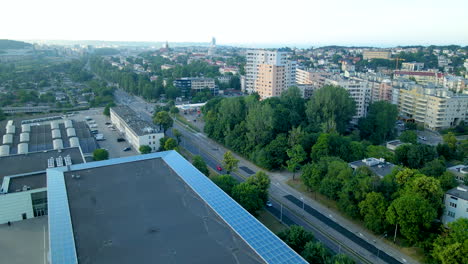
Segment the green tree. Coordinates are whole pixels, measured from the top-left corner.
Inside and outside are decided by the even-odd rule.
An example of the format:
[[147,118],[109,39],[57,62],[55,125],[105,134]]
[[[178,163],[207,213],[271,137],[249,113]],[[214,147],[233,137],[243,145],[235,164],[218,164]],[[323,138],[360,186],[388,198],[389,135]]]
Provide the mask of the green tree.
[[165,148],[165,144],[168,138],[169,137],[163,137],[161,138],[160,138],[159,142],[160,144],[158,152],[159,151],[163,151],[165,150],[164,146]]
[[93,151],[93,160],[98,161],[103,160],[107,160],[109,158],[109,154],[107,150],[103,149],[97,149]]
[[346,180],[345,180],[342,188],[338,194],[339,198],[338,203],[338,207],[343,211],[354,218],[360,217],[358,204],[366,198],[366,194],[377,189],[377,185],[379,184],[380,178],[373,173],[369,168],[365,167],[361,167],[356,169],[353,176]]
[[348,256],[344,254],[338,254],[331,257],[331,259],[327,262],[330,264],[353,264],[356,262],[353,260]]
[[151,152],[152,150],[150,146],[146,145],[141,145],[139,148],[139,152],[142,154],[147,154]]
[[164,146],[164,150],[176,150],[178,145],[176,141],[172,138],[169,138],[165,141]]
[[287,154],[289,158],[290,159],[286,161],[287,165],[287,169],[291,172],[293,172],[293,181],[296,171],[300,169],[301,165],[302,162],[306,159],[307,155],[307,154],[304,150],[301,145],[296,145],[291,148],[292,149],[287,150]]
[[318,124],[324,132],[336,131],[340,133],[344,133],[349,122],[355,114],[356,110],[355,107],[356,103],[349,95],[348,91],[341,87],[326,85],[316,91],[312,97],[307,103],[306,109],[305,111],[309,124]]
[[225,192],[229,195],[231,196],[232,192],[232,189],[239,183],[233,177],[227,174],[217,175],[213,180],[213,182]]
[[260,191],[257,186],[253,185],[246,182],[244,182],[237,185],[232,188],[232,198],[238,202],[245,209],[252,214],[255,215],[257,214],[255,213],[263,207],[263,202],[260,195]]
[[201,172],[205,175],[208,176],[210,176],[210,173],[208,168],[205,162],[201,156],[199,155],[195,155],[193,158],[192,164]]
[[386,141],[393,138],[395,133],[395,121],[397,120],[398,112],[397,106],[385,101],[378,101],[373,103],[369,107],[368,113],[366,117],[359,120],[359,126],[360,134],[363,139],[367,139],[376,145]]
[[238,167],[239,160],[236,159],[230,151],[228,151],[224,153],[223,160],[223,165],[227,172],[229,174],[236,171]]
[[319,264],[327,264],[330,258],[331,258],[331,254],[329,250],[321,243],[317,241],[310,241],[305,244],[304,249],[301,254],[304,259],[310,263]]
[[182,143],[181,142],[182,135],[181,133],[178,129],[172,128],[172,132],[176,139],[178,144]]
[[408,143],[417,144],[417,136],[416,132],[415,132],[411,130],[407,130],[407,131],[402,132],[399,138],[402,142]]
[[457,140],[454,133],[452,132],[448,132],[447,134],[443,135],[443,139],[444,143],[448,145],[451,150],[454,151],[456,149],[457,141]]
[[448,229],[442,234],[434,241],[434,247],[432,251],[432,256],[440,263],[445,264],[449,264],[468,263],[468,219],[464,218],[460,218],[455,221],[448,224]]
[[266,173],[262,171],[258,171],[256,174],[248,178],[246,182],[257,187],[258,188],[260,192],[260,196],[264,204],[268,199],[268,189],[271,183],[270,179]]
[[384,158],[386,161],[391,162],[393,163],[395,158],[394,159],[394,154],[388,149],[385,146],[381,146],[369,145],[366,150],[367,152],[366,156],[369,157],[378,158],[376,159]]
[[179,108],[175,107],[177,106],[173,106],[170,108],[170,112],[171,114],[175,114],[179,113]]
[[291,225],[290,228],[278,233],[278,237],[281,239],[295,251],[299,253],[303,252],[306,245],[306,244],[314,239],[314,237],[312,233],[306,230],[301,226],[293,225]]
[[4,120],[6,117],[3,111],[2,110],[1,108],[0,111],[0,121]]
[[380,233],[385,230],[386,226],[386,213],[388,205],[384,196],[380,193],[375,192],[371,192],[366,195],[366,199],[359,203],[360,212],[364,219],[365,224],[367,228],[376,233]]
[[321,182],[320,185],[319,191],[323,194],[329,198],[334,200],[338,200],[338,195],[341,190],[346,182],[352,177],[353,173],[352,169],[348,165],[346,162],[338,161],[331,161],[328,165],[327,173]]
[[430,177],[421,174],[417,174],[410,182],[410,183],[406,185],[406,193],[414,194],[418,194],[423,198],[430,202],[432,207],[437,209],[442,206],[443,193],[444,193],[440,185],[440,181],[432,177]]
[[437,209],[433,207],[430,202],[419,195],[420,194],[405,193],[405,194],[393,201],[386,212],[386,218],[389,223],[399,228],[401,234],[411,243],[421,241],[423,230],[429,228],[432,222],[437,216]]
[[167,129],[168,129],[173,126],[173,121],[172,119],[166,111],[161,111],[157,113],[153,119],[154,124],[159,125],[161,129],[162,127],[164,134]]

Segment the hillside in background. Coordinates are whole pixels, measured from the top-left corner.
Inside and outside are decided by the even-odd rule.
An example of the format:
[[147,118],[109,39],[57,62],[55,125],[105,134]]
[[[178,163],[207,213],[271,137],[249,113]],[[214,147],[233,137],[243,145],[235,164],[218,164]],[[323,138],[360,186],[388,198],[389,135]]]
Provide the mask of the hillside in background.
[[11,49],[21,49],[29,47],[33,46],[31,44],[20,41],[17,41],[5,39],[0,39],[0,50]]

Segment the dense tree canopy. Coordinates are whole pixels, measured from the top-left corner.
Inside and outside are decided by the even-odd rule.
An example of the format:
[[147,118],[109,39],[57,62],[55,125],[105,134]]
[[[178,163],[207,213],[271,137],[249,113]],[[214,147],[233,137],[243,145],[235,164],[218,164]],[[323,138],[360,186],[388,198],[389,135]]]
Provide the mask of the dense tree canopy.
[[397,106],[385,101],[378,101],[373,103],[369,107],[368,113],[366,117],[359,120],[359,128],[361,137],[368,140],[377,145],[388,140],[392,139],[395,135],[395,121],[397,120],[398,112]]
[[356,111],[355,106],[355,101],[350,97],[349,93],[345,89],[340,87],[327,85],[316,91],[311,99],[307,104],[306,113],[309,123],[318,124],[324,132],[329,132],[336,131],[340,133],[344,132],[349,122],[355,114]]

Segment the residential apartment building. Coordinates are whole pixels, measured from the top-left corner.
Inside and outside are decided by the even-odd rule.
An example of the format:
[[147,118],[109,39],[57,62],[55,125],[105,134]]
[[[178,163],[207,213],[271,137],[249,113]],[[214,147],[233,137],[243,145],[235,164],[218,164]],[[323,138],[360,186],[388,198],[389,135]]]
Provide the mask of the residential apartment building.
[[258,68],[257,78],[255,82],[255,91],[261,96],[259,97],[263,99],[275,96],[280,96],[282,92],[287,89],[285,81],[285,70],[283,66],[270,65],[266,64],[260,64]]
[[443,224],[445,225],[456,220],[460,218],[468,218],[468,186],[462,185],[457,187],[449,190],[445,193],[444,199],[444,203],[445,207],[444,212],[442,219]]
[[151,147],[152,151],[158,151],[160,144],[160,139],[164,137],[164,133],[160,129],[150,122],[142,119],[137,113],[127,106],[118,106],[110,108],[110,116],[112,124],[125,136],[128,142],[132,145],[135,150],[139,150],[140,146],[147,145]]
[[402,70],[409,71],[422,71],[424,68],[424,63],[412,62],[403,62],[401,68]]
[[452,127],[457,125],[462,121],[468,122],[468,95],[458,95],[445,89],[441,88],[436,89],[432,88],[424,88],[419,87],[411,89],[399,89],[399,95],[398,106],[400,114],[407,118],[413,119],[417,122],[423,124],[427,129],[438,130]]
[[394,78],[400,78],[398,77],[409,79],[414,79],[419,84],[425,85],[426,84],[431,83],[438,84],[443,82],[443,74],[438,72],[426,71],[394,71]]
[[390,59],[391,57],[391,52],[386,50],[366,50],[364,51],[363,52],[363,58],[364,60],[375,59]]
[[356,103],[356,114],[353,118],[353,123],[357,123],[358,119],[367,115],[367,111],[371,100],[371,88],[368,81],[358,78],[354,77],[348,78],[344,78],[340,76],[333,76],[326,79],[325,84],[343,87],[349,92],[351,98],[353,98]]
[[462,93],[466,90],[468,82],[468,80],[459,76],[447,75],[443,77],[443,86],[448,89],[454,92],[458,93]]
[[[245,79],[244,92],[250,93],[255,92],[263,93],[262,99],[269,97],[269,94],[276,96],[272,94],[279,94],[283,91],[291,86],[295,85],[295,79],[297,64],[296,62],[289,59],[291,53],[280,51],[254,50],[249,50],[246,54]],[[276,78],[274,79],[265,79],[267,78]]]

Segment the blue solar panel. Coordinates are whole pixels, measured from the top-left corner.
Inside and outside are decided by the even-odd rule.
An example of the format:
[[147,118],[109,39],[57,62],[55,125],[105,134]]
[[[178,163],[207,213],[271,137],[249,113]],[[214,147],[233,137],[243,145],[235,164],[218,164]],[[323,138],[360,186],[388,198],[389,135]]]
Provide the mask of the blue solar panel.
[[296,253],[280,239],[243,208],[210,180],[200,172],[175,151],[171,151],[162,157],[165,162],[221,217],[221,218],[268,263],[307,263],[301,256]]
[[[95,162],[72,165],[70,170],[78,170],[144,160],[162,158],[188,185],[263,259],[268,263],[307,263],[302,257],[295,252],[274,234],[199,171],[179,154],[175,150],[144,155],[140,155]],[[63,173],[67,167],[48,169],[47,177],[49,212],[49,233],[52,264],[63,263],[77,263],[76,253],[70,214]]]
[[49,244],[51,264],[60,264],[64,263],[77,264],[77,258],[71,220],[67,196],[63,174],[62,170],[50,169],[47,172],[47,187],[49,230]]

